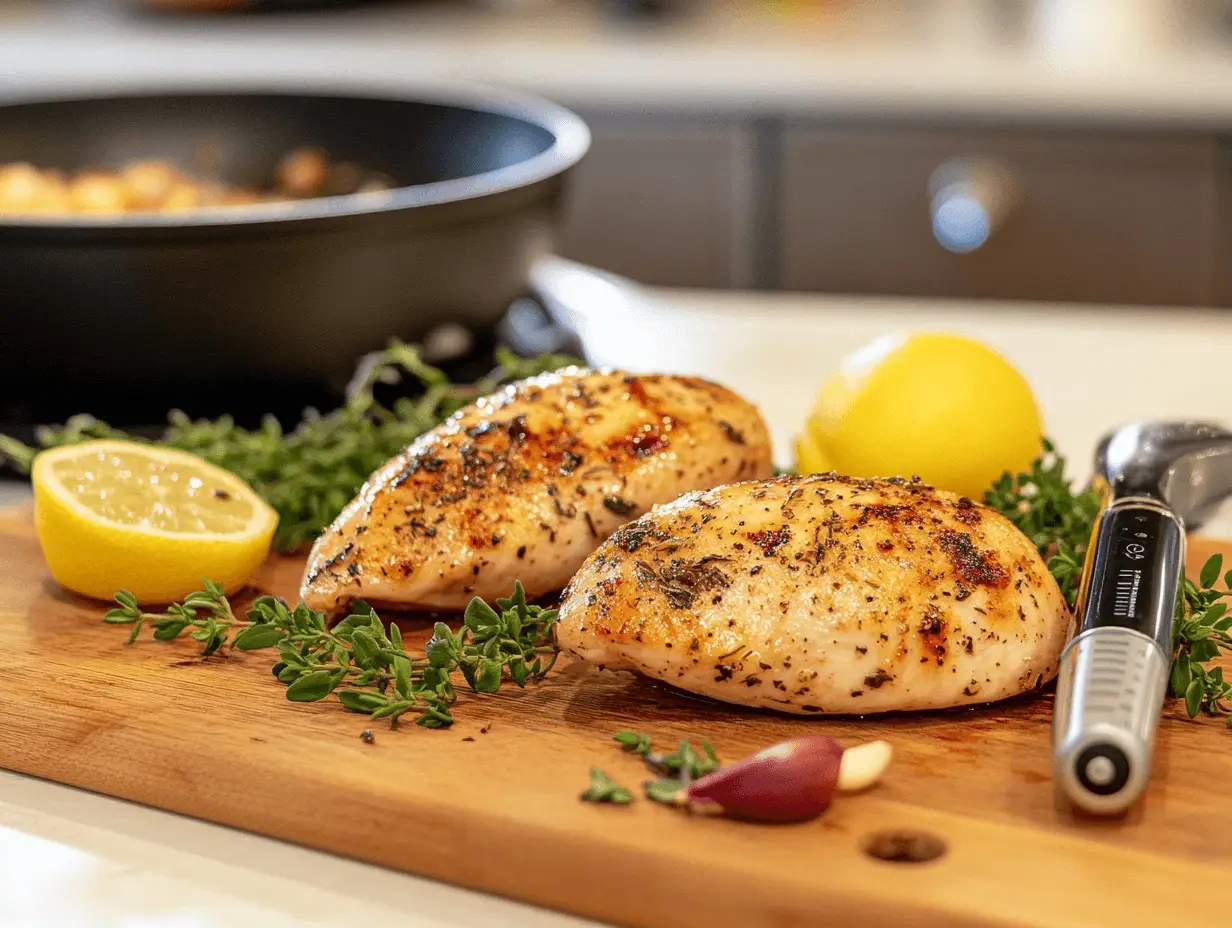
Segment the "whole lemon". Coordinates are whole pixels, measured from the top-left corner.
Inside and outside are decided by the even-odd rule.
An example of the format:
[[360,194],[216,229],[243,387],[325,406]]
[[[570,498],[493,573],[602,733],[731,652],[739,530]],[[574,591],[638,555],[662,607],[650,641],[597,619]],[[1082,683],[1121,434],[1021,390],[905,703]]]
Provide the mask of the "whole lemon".
[[1040,452],[1042,430],[1039,410],[1031,388],[1022,375],[1001,354],[977,340],[951,333],[896,333],[879,338],[848,356],[823,385],[806,427],[797,442],[798,469],[803,473],[834,471],[856,477],[919,476],[930,484],[980,500],[991,483],[1005,471],[1023,471]]

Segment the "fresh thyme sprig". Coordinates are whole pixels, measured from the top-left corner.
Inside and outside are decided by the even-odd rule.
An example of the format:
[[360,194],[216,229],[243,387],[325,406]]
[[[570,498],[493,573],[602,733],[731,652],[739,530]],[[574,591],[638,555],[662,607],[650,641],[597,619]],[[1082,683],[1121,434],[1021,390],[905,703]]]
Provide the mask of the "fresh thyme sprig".
[[[1222,651],[1232,651],[1232,618],[1224,599],[1232,596],[1232,570],[1223,575],[1223,589],[1217,589],[1223,562],[1222,554],[1215,554],[1208,559],[1201,570],[1197,584],[1186,577],[1181,592],[1173,633],[1174,658],[1170,673],[1170,690],[1173,696],[1185,699],[1187,713],[1191,718],[1203,711],[1210,715],[1228,714],[1232,697],[1232,682],[1224,682],[1222,666],[1210,668],[1203,665],[1220,657]],[[1232,716],[1228,717],[1228,726],[1232,728]]]
[[721,764],[714,747],[707,741],[702,741],[700,751],[694,749],[690,740],[682,740],[676,751],[666,754],[653,752],[650,734],[623,730],[613,735],[613,739],[627,752],[638,754],[658,779],[645,782],[643,786],[646,796],[653,801],[674,805],[681,791],[687,788],[691,782],[718,770]]
[[[985,503],[1003,513],[1036,545],[1071,606],[1076,600],[1087,546],[1100,505],[1099,495],[1091,486],[1075,492],[1064,471],[1065,461],[1045,439],[1044,452],[1024,474],[1004,474],[985,495]],[[1225,615],[1227,606],[1222,600],[1232,595],[1232,570],[1223,576],[1224,590],[1217,589],[1223,557],[1215,554],[1202,568],[1197,585],[1187,577],[1179,594],[1173,634],[1173,655],[1168,686],[1173,697],[1184,698],[1188,715],[1194,717],[1204,710],[1212,716],[1232,712],[1232,682],[1225,683],[1222,668],[1205,666],[1221,656],[1222,651],[1232,651],[1232,616]]]
[[385,624],[367,604],[354,603],[351,614],[330,629],[324,614],[301,603],[292,608],[276,597],[263,596],[255,600],[243,619],[236,616],[222,586],[207,579],[203,588],[161,613],[144,612],[128,590],[116,594],[117,607],[103,617],[108,624],[131,624],[130,645],[148,623],[156,640],[172,640],[189,630],[190,637],[204,644],[203,654],[207,657],[227,645],[244,651],[277,648],[280,660],[271,668],[276,678],[287,685],[286,699],[301,702],[319,701],[334,692],[344,708],[396,723],[404,714],[418,713],[417,724],[432,728],[446,727],[455,721],[450,708],[457,699],[452,674],[459,671],[471,689],[484,694],[497,691],[506,678],[520,687],[543,678],[553,666],[558,652],[555,640],[556,610],[528,604],[520,581],[511,597],[496,600],[500,613],[476,597],[467,606],[463,625],[456,632],[438,622],[423,658],[407,653],[397,624]]
[[[277,511],[280,520],[273,544],[280,550],[291,550],[321,533],[354,496],[370,473],[424,432],[436,426],[466,404],[505,383],[579,363],[575,358],[550,354],[525,360],[502,348],[496,352],[497,368],[488,376],[471,385],[453,384],[444,372],[423,362],[416,347],[393,339],[385,350],[361,363],[344,406],[324,415],[308,409],[295,429],[286,432],[273,416],[267,416],[256,430],[242,428],[228,415],[215,420],[192,420],[181,411],[172,411],[157,443],[194,453],[242,477]],[[37,451],[99,438],[145,441],[87,415],[78,415],[61,426],[42,427],[36,431],[37,449],[0,434],[0,464],[7,458],[17,469],[28,473]],[[377,384],[396,384],[407,380],[417,383],[423,392],[415,398],[402,397],[385,406],[374,396]]]
[[622,731],[613,735],[613,739],[627,752],[641,756],[648,767],[655,771],[666,775],[677,776],[685,769],[694,780],[720,769],[720,762],[714,747],[707,741],[700,742],[700,751],[695,749],[689,740],[681,741],[677,750],[667,754],[658,753],[653,750],[651,736],[644,732]]
[[[236,619],[222,586],[214,581],[203,578],[204,590],[190,593],[183,602],[170,605],[164,613],[144,613],[131,591],[123,590],[114,596],[119,606],[105,614],[103,621],[110,624],[133,624],[128,643],[135,643],[147,620],[154,628],[153,637],[157,640],[172,640],[191,627],[190,637],[204,644],[203,655],[209,656],[225,643],[231,630],[238,627],[246,630],[251,623]],[[237,634],[236,646],[248,650],[253,637],[243,638]],[[204,610],[205,616],[199,615],[199,610]]]

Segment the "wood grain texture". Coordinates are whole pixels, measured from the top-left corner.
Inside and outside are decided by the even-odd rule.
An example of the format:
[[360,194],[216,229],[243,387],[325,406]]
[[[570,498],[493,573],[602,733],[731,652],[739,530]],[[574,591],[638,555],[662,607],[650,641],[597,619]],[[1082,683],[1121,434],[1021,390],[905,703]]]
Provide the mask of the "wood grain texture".
[[[1160,728],[1156,770],[1146,800],[1123,820],[1085,820],[1054,804],[1049,765],[1050,695],[967,710],[868,719],[796,719],[704,703],[639,679],[566,663],[538,688],[490,697],[463,697],[452,730],[433,732],[409,725],[396,732],[327,703],[300,706],[286,702],[265,654],[236,652],[203,660],[192,642],[123,644],[125,632],[99,623],[104,607],[64,593],[49,579],[27,517],[0,516],[0,766],[452,882],[622,924],[658,928],[833,925],[914,926],[1162,926],[1193,903],[1191,887],[1217,885],[1232,864],[1231,735],[1220,720],[1189,721],[1171,706]],[[685,736],[709,738],[729,761],[786,736],[827,733],[847,744],[887,737],[897,756],[884,781],[865,795],[841,797],[820,821],[766,828],[686,815],[642,801],[624,809],[578,802],[592,763],[631,787],[645,779],[644,767],[609,742],[610,733],[629,726],[649,731],[666,744]],[[877,831],[922,830],[945,841],[946,855],[926,864],[887,863],[867,857],[862,848]],[[299,579],[300,561],[273,558],[256,578],[259,589],[289,596]],[[1212,542],[1191,544],[1191,567],[1212,550]],[[426,621],[400,621],[405,633],[427,635]],[[375,744],[358,737],[371,726]]]

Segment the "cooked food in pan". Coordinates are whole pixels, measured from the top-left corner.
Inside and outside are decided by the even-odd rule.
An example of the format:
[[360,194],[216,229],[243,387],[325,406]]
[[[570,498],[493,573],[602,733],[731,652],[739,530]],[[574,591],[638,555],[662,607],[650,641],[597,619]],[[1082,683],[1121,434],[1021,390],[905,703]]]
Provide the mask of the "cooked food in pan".
[[119,170],[91,169],[68,173],[24,163],[0,164],[0,217],[83,213],[168,212],[291,201],[321,196],[386,191],[394,185],[392,179],[347,162],[332,161],[324,151],[316,148],[300,148],[289,153],[279,162],[268,190],[245,187],[189,173],[164,160],[146,160],[129,163]]

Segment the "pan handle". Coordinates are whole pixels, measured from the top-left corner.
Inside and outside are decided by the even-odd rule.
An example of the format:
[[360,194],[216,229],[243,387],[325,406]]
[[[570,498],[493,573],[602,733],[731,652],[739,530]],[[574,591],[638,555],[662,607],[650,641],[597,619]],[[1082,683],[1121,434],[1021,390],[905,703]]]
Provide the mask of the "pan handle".
[[539,298],[528,296],[514,300],[498,325],[497,332],[499,342],[523,357],[532,357],[547,353],[567,354],[583,358],[583,345],[578,335],[550,312]]

